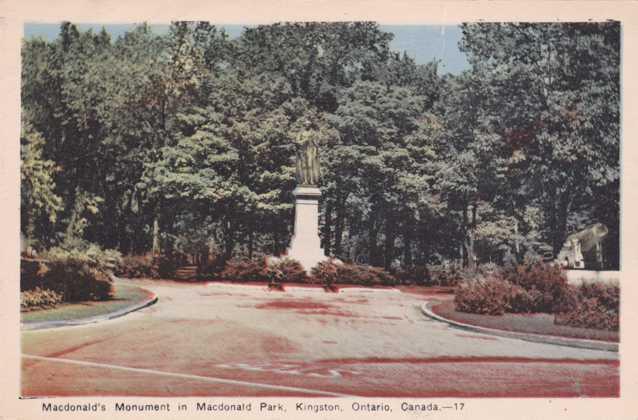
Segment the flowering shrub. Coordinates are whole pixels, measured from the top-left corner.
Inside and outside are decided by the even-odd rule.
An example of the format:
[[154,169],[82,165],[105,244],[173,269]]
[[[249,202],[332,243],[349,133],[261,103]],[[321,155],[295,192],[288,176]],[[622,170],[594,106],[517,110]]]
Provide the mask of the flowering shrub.
[[488,278],[490,279],[462,282],[456,289],[454,302],[457,311],[490,315],[501,315],[509,309],[509,299],[512,292],[512,286],[507,282],[497,278]]
[[377,267],[356,264],[336,263],[332,261],[321,262],[310,272],[317,282],[329,287],[336,283],[345,284],[352,284],[365,286],[392,285],[396,284],[396,278],[381,268]]
[[584,283],[575,289],[574,293],[577,297],[577,304],[569,310],[555,315],[555,323],[561,325],[567,325],[575,327],[579,327],[612,330],[617,331],[619,328],[619,314],[620,290],[618,285],[614,285],[595,283]]
[[241,259],[231,259],[226,262],[224,269],[221,273],[221,278],[225,280],[238,281],[262,281],[266,279],[265,268],[265,261],[261,260]]
[[311,271],[311,277],[315,282],[323,284],[325,288],[331,289],[333,288],[338,279],[338,264],[332,261],[322,261],[317,264],[317,266],[313,267]]
[[521,287],[528,292],[529,297],[523,300],[527,300],[528,308],[523,312],[535,312],[554,313],[568,311],[574,306],[575,302],[574,296],[569,287],[565,276],[560,267],[556,265],[535,262],[520,265],[503,270],[500,275],[502,279],[510,283]]
[[301,283],[309,281],[305,270],[299,261],[288,257],[279,259],[268,266],[267,271],[278,270],[281,274],[281,281],[286,282]]
[[51,308],[62,302],[63,296],[55,291],[47,289],[42,289],[37,287],[32,290],[28,290],[21,292],[21,311],[27,311],[35,309],[40,309]]

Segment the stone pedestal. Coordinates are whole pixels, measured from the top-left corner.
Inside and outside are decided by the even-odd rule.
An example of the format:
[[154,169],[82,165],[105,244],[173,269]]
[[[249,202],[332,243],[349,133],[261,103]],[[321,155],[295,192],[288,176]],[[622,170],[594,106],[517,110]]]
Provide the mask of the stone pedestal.
[[321,194],[320,190],[313,186],[299,186],[293,192],[295,199],[295,214],[294,233],[292,237],[290,246],[287,251],[287,256],[299,261],[309,275],[311,269],[319,262],[328,259],[325,255],[320,243],[319,230],[319,216],[318,205]]

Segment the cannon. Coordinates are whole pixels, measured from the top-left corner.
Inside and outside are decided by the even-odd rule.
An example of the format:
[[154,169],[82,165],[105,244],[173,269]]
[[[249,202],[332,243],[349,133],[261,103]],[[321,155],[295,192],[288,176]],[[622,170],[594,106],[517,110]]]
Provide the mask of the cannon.
[[599,269],[603,268],[602,243],[608,234],[608,229],[603,223],[595,223],[580,231],[570,234],[566,239],[556,259],[559,264],[566,268],[574,268],[581,269],[588,268]]

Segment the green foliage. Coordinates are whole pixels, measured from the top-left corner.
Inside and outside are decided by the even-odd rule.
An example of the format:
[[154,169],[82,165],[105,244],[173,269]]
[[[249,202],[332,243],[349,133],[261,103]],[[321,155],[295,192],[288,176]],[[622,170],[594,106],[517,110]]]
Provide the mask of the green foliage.
[[153,269],[153,265],[152,258],[145,256],[124,256],[114,272],[116,276],[124,278],[148,278],[152,277]]
[[[481,262],[522,261],[524,255],[553,249],[554,255],[569,231],[598,221],[611,230],[604,250],[607,267],[618,267],[619,219],[620,24],[612,22],[586,23],[475,23],[463,25],[463,45],[473,69],[459,75],[439,75],[437,62],[418,66],[411,57],[390,51],[391,35],[372,22],[286,23],[249,27],[235,40],[207,22],[174,22],[167,33],[156,35],[146,23],[113,40],[106,32],[83,31],[65,21],[56,40],[25,40],[22,50],[22,229],[30,243],[44,248],[87,241],[128,254],[191,254],[200,262],[217,253],[221,260],[282,254],[292,233],[294,174],[294,141],[303,120],[310,119],[317,128],[322,172],[321,236],[325,253],[343,260],[405,270],[458,259],[471,268]],[[433,277],[433,283],[451,284],[455,281]],[[423,275],[405,275],[421,282]]]
[[151,277],[155,278],[168,279],[172,278],[175,274],[178,267],[178,262],[174,255],[163,255],[157,256],[152,258],[151,273]]
[[53,290],[61,295],[64,302],[75,302],[91,300],[105,300],[110,298],[113,294],[112,283],[109,275],[97,268],[92,258],[86,256],[75,252],[63,252],[58,251],[48,255],[49,260],[46,264],[47,269],[42,278],[42,287],[48,289]]
[[45,141],[41,134],[34,130],[29,123],[24,123],[21,136],[21,197],[22,229],[28,240],[42,239],[47,226],[56,222],[58,213],[63,208],[61,197],[55,193],[55,182],[54,177],[56,170],[55,162],[44,158],[43,154]]

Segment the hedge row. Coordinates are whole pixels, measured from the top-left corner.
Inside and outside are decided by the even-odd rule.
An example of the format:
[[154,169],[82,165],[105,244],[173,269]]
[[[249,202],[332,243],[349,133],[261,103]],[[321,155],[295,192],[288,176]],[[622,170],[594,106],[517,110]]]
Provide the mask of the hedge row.
[[73,302],[93,300],[103,300],[111,298],[113,294],[112,282],[108,273],[120,263],[118,253],[111,251],[104,251],[92,245],[84,249],[72,249],[54,248],[46,252],[41,260],[33,260],[25,259],[21,260],[21,305],[23,309],[30,309],[42,307],[51,307],[61,302]]
[[615,285],[608,285],[593,283],[585,283],[579,286],[570,286],[559,266],[539,263],[531,263],[496,271],[486,278],[479,275],[475,279],[463,281],[455,290],[455,307],[457,311],[490,315],[501,315],[505,313],[549,313],[555,315],[555,323],[570,326],[614,330],[618,330],[619,316],[619,287]]
[[[368,285],[376,285],[413,284],[425,286],[454,286],[468,276],[467,272],[454,265],[437,265],[433,266],[417,265],[388,272],[380,268],[357,264],[325,262],[314,268],[316,274],[306,272],[297,260],[286,257],[266,263],[265,259],[234,258],[225,262],[220,258],[214,258],[206,263],[198,266],[197,277],[202,280],[216,279],[241,282],[254,281],[270,281],[300,283],[313,283],[324,284],[328,282],[347,284]],[[128,256],[122,258],[122,262],[115,270],[116,275],[127,278],[172,278],[178,265],[171,258],[165,257],[152,258],[148,256]],[[331,280],[333,268],[335,278]],[[328,263],[336,267],[327,266]]]

